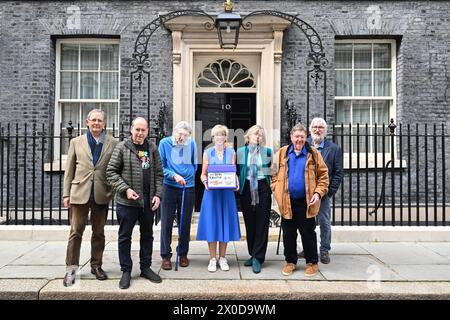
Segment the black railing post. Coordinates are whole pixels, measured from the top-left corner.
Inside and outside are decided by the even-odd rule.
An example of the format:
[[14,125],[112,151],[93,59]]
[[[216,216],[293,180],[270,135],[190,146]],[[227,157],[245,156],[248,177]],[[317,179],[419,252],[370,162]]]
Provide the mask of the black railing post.
[[33,128],[32,137],[33,143],[32,150],[33,148],[32,155],[33,153],[32,164],[32,213],[32,225],[36,224],[35,223],[35,192],[36,168],[35,164],[36,160],[36,123],[33,123]]
[[0,123],[0,142],[1,156],[0,163],[1,161],[0,168],[0,178],[1,176],[0,185],[0,216],[3,217],[3,207],[4,195],[3,197],[4,189],[4,178],[3,180],[4,174],[4,128],[3,128]]
[[395,182],[394,178],[395,176],[394,172],[395,156],[394,150],[395,142],[395,130],[397,126],[395,125],[394,120],[395,119],[391,119],[388,127],[390,131],[390,137],[391,143],[390,147],[391,159],[391,210],[391,222],[392,226],[395,226]]
[[434,170],[433,175],[434,179],[433,183],[434,195],[433,194],[434,202],[434,226],[438,225],[437,204],[437,179],[438,181],[437,172],[437,138],[437,128],[435,122],[433,125],[433,145],[434,165]]
[[[26,167],[27,162],[27,158],[24,154],[23,165],[23,185],[24,183],[23,190],[23,224],[26,225],[26,202],[27,198],[26,193],[27,182],[26,175],[27,172]],[[27,150],[27,122],[25,122],[24,127],[24,141],[23,150]]]
[[7,189],[6,198],[6,223],[9,224],[10,220],[10,210],[9,212],[10,206],[10,155],[10,148],[11,128],[10,123],[8,123],[7,128],[7,136],[6,149],[7,147],[6,154],[6,172],[7,176],[6,183],[6,191]]
[[445,151],[445,126],[446,125],[442,124],[441,134],[442,142],[442,192],[442,225],[445,226],[446,224],[446,170],[445,163],[447,159],[446,160]]

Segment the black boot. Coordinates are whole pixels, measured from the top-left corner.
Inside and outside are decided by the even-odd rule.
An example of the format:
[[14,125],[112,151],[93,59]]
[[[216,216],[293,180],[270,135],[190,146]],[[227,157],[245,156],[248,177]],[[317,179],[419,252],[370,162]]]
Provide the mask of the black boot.
[[129,288],[130,284],[131,277],[131,273],[129,272],[123,272],[122,276],[119,283],[119,288],[121,289],[125,289]]

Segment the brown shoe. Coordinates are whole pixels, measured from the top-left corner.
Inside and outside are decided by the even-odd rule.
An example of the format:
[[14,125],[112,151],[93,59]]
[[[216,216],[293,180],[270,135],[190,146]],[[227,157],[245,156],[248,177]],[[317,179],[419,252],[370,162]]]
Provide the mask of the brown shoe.
[[180,256],[180,258],[178,259],[180,259],[179,263],[180,267],[188,267],[189,265],[189,258],[188,260],[187,256]]
[[172,270],[172,264],[170,259],[163,259],[162,265],[162,269],[165,270]]
[[309,277],[313,277],[313,276],[317,275],[318,271],[318,265],[317,263],[315,264],[309,263],[306,265],[305,276]]
[[294,263],[289,263],[287,261],[282,270],[282,274],[286,276],[291,276],[294,271],[296,267]]
[[91,268],[91,273],[95,275],[97,280],[106,280],[108,278],[107,275],[104,270],[100,267],[95,267],[97,268]]

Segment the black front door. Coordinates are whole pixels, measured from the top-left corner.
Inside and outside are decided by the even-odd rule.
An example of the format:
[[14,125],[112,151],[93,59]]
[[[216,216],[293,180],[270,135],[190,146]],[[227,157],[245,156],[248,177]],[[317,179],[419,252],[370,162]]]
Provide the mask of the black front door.
[[[210,130],[217,124],[227,125],[228,129],[232,129],[238,134],[246,131],[247,129],[256,124],[256,93],[196,93],[195,104],[196,124],[201,126],[202,136],[195,139],[198,141],[202,140],[201,146],[202,150],[202,154],[206,147],[211,144],[211,139],[203,139],[205,131]],[[204,190],[203,185],[200,180],[201,169],[201,165],[199,165],[196,176],[196,194],[195,211],[199,211]],[[238,139],[244,139],[240,134],[240,137],[235,137],[234,142],[234,148],[237,149]],[[198,127],[196,132],[200,133]]]

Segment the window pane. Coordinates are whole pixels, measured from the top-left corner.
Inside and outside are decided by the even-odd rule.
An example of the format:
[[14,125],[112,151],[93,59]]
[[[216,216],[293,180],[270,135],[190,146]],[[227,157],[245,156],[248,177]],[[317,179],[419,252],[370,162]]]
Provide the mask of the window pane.
[[82,121],[82,127],[86,127],[86,125],[85,121],[87,118],[88,113],[93,109],[100,109],[100,103],[81,103]]
[[352,44],[337,44],[335,48],[335,67],[338,68],[352,68]]
[[102,72],[100,76],[101,76],[100,89],[100,98],[103,99],[117,99],[118,95],[118,73],[114,72]]
[[372,45],[370,44],[355,44],[354,47],[354,68],[356,69],[361,68],[370,69],[371,67],[371,55]]
[[353,101],[352,108],[353,106],[353,115],[352,124],[356,125],[358,123],[363,124],[370,123],[370,101],[368,100],[355,100],[357,101]]
[[69,121],[72,121],[72,125],[74,128],[74,130],[76,130],[80,120],[80,104],[78,103],[61,103],[61,120],[63,128],[67,126]]
[[390,96],[391,94],[391,71],[374,71],[374,96]]
[[336,123],[340,125],[341,123],[346,124],[350,123],[351,122],[350,113],[350,101],[346,100],[336,100]]
[[338,96],[351,96],[352,94],[351,90],[352,84],[352,72],[351,70],[347,71],[337,70],[336,73],[335,95]]
[[82,72],[81,75],[81,98],[84,99],[97,99],[98,97],[98,73],[94,72]]
[[389,122],[389,101],[387,100],[382,100],[380,101],[373,101],[372,104],[372,112],[373,122],[381,125],[381,124],[385,123],[387,126]]
[[371,71],[356,71],[355,69],[354,74],[354,95],[357,96],[371,96]]
[[81,70],[98,70],[98,58],[99,50],[98,45],[90,45],[84,44],[80,46],[81,54]]
[[61,70],[78,70],[78,55],[79,45],[77,44],[62,44],[61,47]]
[[102,110],[104,110],[106,114],[106,122],[107,128],[112,128],[114,123],[117,130],[119,128],[118,117],[118,104],[116,103],[102,103]]
[[391,68],[391,59],[390,44],[374,44],[374,68]]
[[[61,140],[61,154],[67,154],[69,143],[68,133],[66,128],[68,125],[68,121],[72,121],[73,130],[72,133],[72,137],[78,136],[78,131],[79,117],[80,103],[61,103],[61,115],[62,129],[61,136],[63,137]],[[58,138],[54,141],[59,145],[60,142]]]
[[76,72],[61,72],[60,75],[60,98],[63,99],[77,99],[78,97],[78,73]]
[[110,44],[106,45],[102,45],[100,46],[101,54],[101,70],[111,70],[118,71],[119,69],[119,45],[117,44]]

